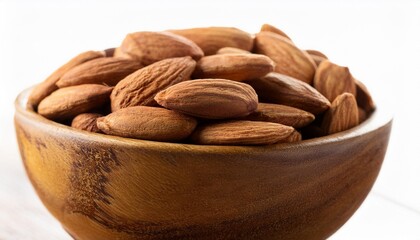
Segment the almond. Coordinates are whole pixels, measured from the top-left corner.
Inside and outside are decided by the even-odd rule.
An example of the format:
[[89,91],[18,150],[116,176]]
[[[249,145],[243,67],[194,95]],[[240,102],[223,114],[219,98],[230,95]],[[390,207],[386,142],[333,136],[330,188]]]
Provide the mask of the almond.
[[77,66],[65,73],[61,78],[56,84],[60,88],[77,85],[84,84],[103,84],[107,85],[114,86],[122,79],[128,75],[143,67],[142,64],[137,61],[129,59],[121,58],[116,58],[110,57],[108,58],[101,58],[95,59]]
[[37,85],[32,91],[29,97],[28,101],[28,105],[32,106],[32,107],[36,108],[42,100],[56,90],[57,90],[56,82],[60,79],[62,75],[71,69],[85,62],[89,61],[93,59],[105,57],[105,52],[101,51],[88,51],[80,54],[76,56],[63,65],[55,71],[43,82]]
[[238,121],[231,121],[219,123],[206,124],[198,127],[191,137],[192,141],[197,144],[214,145],[258,145],[273,144],[285,139],[295,130],[291,127],[275,123],[266,122],[246,121],[236,120]]
[[217,54],[253,54],[249,51],[248,51],[241,49],[233,47],[222,47],[224,48],[220,48],[216,53]]
[[263,24],[261,27],[260,31],[266,31],[278,34],[290,40],[292,39],[285,33],[281,30],[269,24]]
[[237,81],[241,81],[260,77],[264,76],[270,72],[274,70],[274,63],[271,59],[264,55],[256,54],[222,54],[220,55],[216,55],[208,56],[204,57],[197,62],[197,66],[195,71],[192,76],[195,78],[217,78],[228,79]]
[[358,105],[359,106],[364,110],[366,114],[370,114],[375,109],[375,105],[372,98],[370,93],[365,85],[361,82],[355,79],[354,79],[356,86],[356,98]]
[[135,32],[127,35],[123,41],[118,51],[131,56],[139,61],[144,65],[149,65],[164,59],[177,57],[190,56],[196,60],[200,59],[203,55],[203,52],[195,43],[188,39],[178,35],[168,32]]
[[275,72],[287,75],[300,80],[309,84],[312,83],[316,68],[316,64],[315,63],[306,52],[302,51],[295,46],[283,37],[277,34],[270,32],[264,31],[257,34],[255,38],[254,49],[256,53],[267,55],[276,63]]
[[101,133],[101,131],[97,126],[97,119],[104,116],[102,114],[94,113],[83,113],[78,115],[73,119],[71,123],[71,127],[82,130],[88,131],[90,132]]
[[189,79],[196,66],[196,62],[190,57],[182,57],[178,58],[173,58],[160,61],[136,71],[119,82],[115,87],[111,95],[111,105],[112,111],[131,106],[148,105],[155,105],[156,103],[153,98],[158,92],[172,85]]
[[193,132],[198,122],[193,118],[174,111],[156,107],[138,106],[121,109],[97,120],[98,128],[107,134],[125,137],[135,138],[147,140],[162,141],[178,141],[188,137]]
[[203,28],[196,28],[176,30],[168,30],[174,33],[185,37],[191,40],[197,44],[203,51],[205,55],[212,55],[216,53],[219,49],[226,47],[233,47],[241,49],[248,51],[251,51],[253,47],[253,39],[250,34],[236,28],[224,27],[207,27]]
[[102,105],[109,101],[109,96],[113,88],[107,86],[95,84],[83,84],[59,89],[55,91],[50,95],[41,101],[38,107],[38,113],[46,118],[54,120],[62,120],[71,119],[81,113],[84,113]]
[[305,126],[311,123],[315,118],[315,116],[309,112],[288,106],[277,104],[259,103],[256,111],[247,116],[242,118],[243,120],[260,121],[264,121],[269,122],[278,123],[296,128],[300,128]]
[[240,117],[248,115],[257,109],[258,98],[254,90],[250,85],[239,82],[222,79],[200,79],[196,80],[186,81],[172,86],[158,93],[155,98],[158,104],[166,108],[175,110],[193,116],[209,119],[220,119]]
[[250,84],[255,90],[262,101],[290,106],[293,107],[304,110],[313,114],[318,114],[323,112],[330,107],[330,102],[326,98],[310,85],[301,81],[285,75],[277,73],[269,73],[264,77],[248,81],[246,83]]
[[367,114],[365,110],[359,107],[358,108],[358,113],[359,119],[359,123],[364,122],[367,118]]
[[348,68],[337,65],[327,60],[321,62],[316,71],[313,84],[316,89],[322,94],[331,102],[338,96],[346,92],[356,95],[356,86],[352,76]]
[[322,123],[322,128],[326,134],[331,134],[347,130],[359,124],[359,114],[355,97],[349,93],[343,93],[336,98],[332,103],[331,107],[325,114]]

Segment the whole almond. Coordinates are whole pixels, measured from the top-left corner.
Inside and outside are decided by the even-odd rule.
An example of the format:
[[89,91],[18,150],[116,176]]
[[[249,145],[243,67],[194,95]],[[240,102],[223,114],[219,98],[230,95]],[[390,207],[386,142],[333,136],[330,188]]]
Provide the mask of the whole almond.
[[197,144],[214,145],[258,145],[273,144],[285,139],[295,130],[291,127],[275,123],[266,122],[246,121],[236,120],[238,121],[232,121],[208,124],[200,126],[194,132],[191,137],[192,141]]
[[95,84],[85,84],[58,89],[41,101],[38,107],[38,113],[46,118],[54,120],[64,120],[73,118],[79,114],[87,112],[104,104],[109,101],[109,96],[113,88],[107,86]]
[[236,28],[224,27],[206,27],[202,28],[197,28],[174,30],[168,30],[174,33],[185,37],[191,40],[197,44],[203,51],[205,55],[211,55],[215,54],[218,50],[224,47],[233,47],[241,49],[248,51],[251,51],[253,47],[253,39],[250,34]]
[[355,79],[354,79],[356,86],[356,98],[358,105],[359,106],[364,110],[366,114],[370,114],[375,108],[375,103],[374,103],[370,93],[365,85],[361,82]]
[[263,24],[261,27],[260,31],[266,31],[278,34],[290,40],[292,39],[285,33],[281,30],[269,24]]
[[353,78],[348,68],[337,65],[327,60],[321,62],[316,71],[313,84],[316,89],[322,94],[331,102],[338,96],[346,92],[356,95],[356,86]]
[[249,51],[248,51],[241,49],[233,47],[222,47],[224,48],[220,48],[216,53],[217,54],[253,54]]
[[185,81],[172,86],[158,93],[155,98],[158,104],[166,108],[175,110],[193,116],[209,119],[220,119],[240,117],[248,115],[257,109],[258,98],[254,90],[250,85],[239,82],[222,79],[199,79],[197,80]]
[[36,86],[32,91],[29,97],[28,101],[28,105],[36,108],[42,100],[56,90],[57,90],[56,82],[61,78],[61,76],[71,69],[83,63],[94,59],[99,58],[105,57],[105,51],[88,51],[80,54],[74,57],[55,71],[45,80]]
[[65,73],[56,84],[60,88],[77,85],[84,84],[103,84],[111,86],[115,86],[118,82],[128,75],[143,67],[141,63],[137,61],[129,59],[121,58],[107,57],[109,58],[101,58],[95,59],[77,66]]
[[136,71],[119,82],[115,87],[111,95],[111,107],[112,111],[131,106],[140,106],[155,105],[156,103],[153,99],[158,92],[172,85],[189,79],[196,66],[196,62],[189,56],[187,57],[173,58],[160,61]]
[[177,57],[190,56],[196,60],[200,59],[203,55],[203,51],[192,41],[184,37],[168,32],[135,32],[127,35],[118,50],[125,54],[127,54],[139,61],[144,65],[148,65],[164,59]]
[[348,93],[344,93],[340,95],[332,102],[331,107],[325,114],[322,123],[322,128],[326,134],[331,134],[347,130],[359,124],[359,114],[356,100],[353,94]]
[[316,68],[316,64],[310,57],[307,53],[299,49],[283,37],[277,34],[270,32],[264,31],[257,34],[255,38],[254,49],[256,53],[267,55],[276,63],[275,72],[287,75],[307,83],[310,84],[312,83]]
[[82,130],[98,133],[102,132],[97,126],[97,119],[104,116],[102,114],[94,113],[83,113],[78,115],[72,120],[71,127]]
[[135,106],[121,109],[97,120],[97,125],[99,129],[107,134],[125,137],[135,138],[147,140],[162,141],[178,141],[188,137],[193,132],[198,122],[193,118],[180,113],[162,108],[142,106]]
[[310,85],[301,81],[285,75],[277,73],[269,73],[264,77],[248,81],[246,83],[250,84],[256,91],[261,101],[266,102],[280,104],[289,106],[304,110],[313,114],[318,114],[323,112],[330,107],[330,102],[326,98]]
[[261,77],[274,70],[274,63],[271,59],[264,55],[256,54],[221,54],[219,55],[213,55],[204,57],[197,62],[197,66],[193,76],[195,78],[219,78],[240,81]]
[[277,104],[263,103],[259,103],[256,111],[245,117],[240,118],[244,120],[259,121],[264,121],[269,122],[278,123],[296,128],[300,128],[305,126],[311,123],[316,117],[312,114],[303,110],[288,106]]

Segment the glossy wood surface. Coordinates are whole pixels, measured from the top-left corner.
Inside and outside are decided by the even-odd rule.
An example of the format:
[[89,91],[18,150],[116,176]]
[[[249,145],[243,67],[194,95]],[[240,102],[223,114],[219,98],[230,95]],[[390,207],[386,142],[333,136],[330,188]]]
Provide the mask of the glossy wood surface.
[[46,120],[30,110],[25,110],[27,91],[19,97],[16,105],[15,126],[22,158],[28,175],[42,202],[75,239],[324,239],[333,233],[350,218],[368,194],[379,172],[387,147],[392,121],[381,114],[380,109],[363,124],[348,131],[317,139],[304,141],[298,144],[280,144],[260,147],[206,146],[153,142],[108,136],[80,131]]

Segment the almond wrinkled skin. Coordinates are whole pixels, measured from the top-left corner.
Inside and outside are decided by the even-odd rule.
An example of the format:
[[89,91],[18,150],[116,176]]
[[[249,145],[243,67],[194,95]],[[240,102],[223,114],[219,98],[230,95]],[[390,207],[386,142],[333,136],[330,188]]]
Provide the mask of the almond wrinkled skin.
[[263,24],[261,27],[260,31],[266,31],[278,34],[290,40],[292,39],[285,33],[281,30],[269,24]]
[[302,140],[302,136],[298,131],[294,130],[288,137],[280,141],[283,142],[289,142],[289,143],[301,141]]
[[142,139],[146,140],[163,141],[178,141],[187,138],[194,130],[198,122],[193,118],[180,113],[162,108],[142,106],[135,106],[121,109],[97,120],[97,125],[99,129],[107,134],[125,137]]
[[28,101],[28,105],[36,108],[42,100],[53,92],[58,88],[56,85],[57,81],[67,72],[71,69],[83,63],[97,58],[101,58],[105,57],[105,51],[87,51],[82,53],[81,53],[74,57],[55,71],[45,80],[36,86],[32,91],[29,97]]
[[313,84],[316,89],[327,98],[330,102],[334,101],[337,96],[346,92],[356,95],[356,86],[353,78],[348,68],[337,65],[327,60],[321,62],[316,71]]
[[168,30],[174,33],[185,37],[191,40],[197,44],[203,51],[205,55],[212,55],[216,53],[219,49],[226,47],[233,47],[241,49],[248,51],[251,51],[253,47],[253,39],[251,35],[241,30],[236,28],[226,27],[206,27],[202,28],[197,28],[174,30]]
[[287,75],[307,83],[310,84],[312,83],[316,68],[316,64],[307,53],[299,49],[283,37],[277,34],[270,32],[264,31],[256,34],[254,46],[254,51],[257,53],[266,55],[272,59],[276,63],[275,72]]
[[224,47],[220,49],[215,53],[218,54],[253,54],[249,51],[248,51],[241,49],[233,47]]
[[267,122],[245,121],[238,120],[236,121],[231,121],[219,123],[206,124],[198,127],[191,137],[192,141],[197,144],[212,145],[264,145],[277,143],[290,136],[294,130],[294,128],[280,124]]
[[322,128],[326,134],[332,134],[343,131],[347,130],[359,124],[359,114],[356,100],[353,94],[347,93],[343,93],[336,98],[332,103],[331,107],[325,114],[322,123]]
[[155,98],[158,104],[166,108],[175,110],[193,116],[209,119],[222,119],[240,117],[248,115],[257,109],[258,98],[254,90],[251,86],[240,82],[222,79],[199,79],[197,80],[185,81],[170,87],[158,93]]
[[264,121],[269,122],[278,123],[296,128],[300,128],[305,126],[311,123],[316,117],[312,114],[303,110],[288,106],[277,104],[263,103],[259,103],[256,111],[245,117],[240,118],[244,120],[259,121]]
[[271,59],[264,55],[256,54],[220,54],[218,55],[206,56],[199,60],[195,71],[193,74],[193,78],[219,78],[240,81],[262,77],[274,70],[274,63]]
[[104,104],[109,101],[109,96],[113,88],[107,86],[95,84],[83,84],[59,89],[55,91],[50,95],[41,101],[38,107],[38,113],[46,118],[54,120],[65,120],[73,118],[79,114],[87,112]]
[[157,105],[153,98],[160,91],[172,85],[189,79],[196,66],[196,62],[190,57],[181,57],[179,58],[173,58],[160,61],[136,71],[119,82],[115,87],[111,95],[111,107],[112,111],[131,106],[144,106]]
[[328,60],[327,56],[321,52],[316,50],[306,50],[306,51],[315,62],[318,67],[320,63],[325,60]]
[[128,59],[108,57],[109,58],[103,58],[95,59],[77,66],[65,73],[61,78],[56,84],[60,88],[77,85],[84,84],[103,84],[111,86],[115,86],[118,82],[128,75],[143,67],[143,65],[137,61]]
[[119,52],[126,54],[139,61],[146,66],[164,59],[171,58],[189,56],[196,60],[200,59],[203,55],[203,51],[192,41],[184,37],[168,32],[135,32],[127,35],[119,48]]
[[288,76],[277,73],[269,73],[264,77],[245,82],[252,86],[258,94],[260,101],[285,105],[304,110],[313,114],[318,114],[323,112],[330,107],[330,102],[326,98],[310,85]]
[[364,110],[366,114],[370,114],[375,108],[375,103],[374,103],[370,93],[365,85],[361,82],[355,79],[354,79],[356,86],[356,98],[358,105],[359,106]]
[[102,114],[94,113],[83,113],[78,115],[73,119],[71,123],[71,127],[82,130],[92,132],[99,133],[103,132],[97,127],[97,119],[104,116]]

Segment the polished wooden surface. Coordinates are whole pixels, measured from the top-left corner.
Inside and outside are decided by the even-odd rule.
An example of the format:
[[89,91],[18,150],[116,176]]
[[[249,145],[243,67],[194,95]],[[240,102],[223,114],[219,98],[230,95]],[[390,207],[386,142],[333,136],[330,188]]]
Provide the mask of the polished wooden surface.
[[[322,139],[306,141],[301,144],[287,144],[262,147],[239,147],[199,146],[152,142],[111,137],[74,130],[46,120],[32,112],[24,110],[19,104],[15,119],[16,129],[23,161],[29,176],[40,198],[52,214],[78,239],[102,239],[109,238],[136,239],[184,239],[189,238],[212,239],[322,239],[336,231],[354,212],[364,200],[377,176],[386,150],[391,124],[390,120],[382,118],[377,114],[360,127]],[[23,94],[20,105],[25,103]]]

